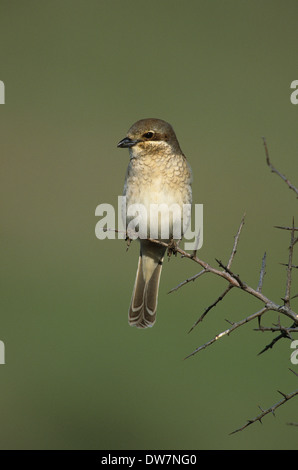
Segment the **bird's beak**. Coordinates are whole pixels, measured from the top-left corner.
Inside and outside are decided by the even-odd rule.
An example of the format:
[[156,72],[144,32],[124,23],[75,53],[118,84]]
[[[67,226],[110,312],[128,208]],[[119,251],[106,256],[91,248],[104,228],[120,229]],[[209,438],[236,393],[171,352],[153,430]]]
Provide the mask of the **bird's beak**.
[[130,148],[137,144],[139,141],[140,140],[135,140],[128,138],[130,137],[126,137],[120,141],[117,146],[117,147],[122,148]]

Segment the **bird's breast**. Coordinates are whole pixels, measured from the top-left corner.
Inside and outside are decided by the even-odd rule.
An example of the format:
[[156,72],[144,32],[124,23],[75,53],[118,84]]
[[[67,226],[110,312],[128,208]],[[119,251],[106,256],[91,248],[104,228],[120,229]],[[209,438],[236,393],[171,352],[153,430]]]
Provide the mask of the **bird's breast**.
[[139,210],[139,220],[146,224],[145,235],[152,238],[168,238],[161,235],[169,230],[169,238],[173,237],[173,231],[175,227],[179,233],[179,226],[182,236],[183,230],[183,215],[185,219],[184,205],[191,204],[191,177],[190,170],[186,162],[181,159],[174,160],[158,159],[154,161],[152,159],[148,162],[144,161],[131,161],[127,171],[126,179],[124,189],[124,194],[126,197],[126,209],[123,215],[127,226],[134,219],[137,209],[145,211],[142,214]]

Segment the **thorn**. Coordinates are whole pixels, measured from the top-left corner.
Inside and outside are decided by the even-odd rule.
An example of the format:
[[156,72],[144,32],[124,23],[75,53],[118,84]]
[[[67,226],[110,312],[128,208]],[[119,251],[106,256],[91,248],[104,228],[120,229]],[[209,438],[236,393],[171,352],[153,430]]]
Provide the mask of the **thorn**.
[[289,368],[289,370],[293,373],[298,377],[298,373]]

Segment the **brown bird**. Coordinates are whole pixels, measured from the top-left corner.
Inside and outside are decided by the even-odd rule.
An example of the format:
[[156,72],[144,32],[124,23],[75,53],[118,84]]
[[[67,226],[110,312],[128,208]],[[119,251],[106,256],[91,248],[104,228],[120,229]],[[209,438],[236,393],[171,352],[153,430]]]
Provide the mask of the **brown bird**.
[[[137,272],[128,316],[130,325],[142,328],[151,327],[155,323],[157,306],[159,284],[163,260],[166,248],[150,241],[146,238],[153,238],[167,242],[175,235],[177,227],[181,229],[181,237],[189,222],[183,214],[183,204],[191,205],[192,195],[191,187],[192,179],[191,169],[180,147],[174,131],[171,125],[163,120],[150,118],[137,121],[129,130],[126,137],[118,143],[118,147],[129,148],[130,161],[127,169],[123,194],[126,198],[126,211],[124,215],[126,226],[134,219],[128,209],[133,204],[141,204],[145,211],[147,218],[141,215],[141,222],[147,222],[142,234],[140,228],[140,252]],[[156,219],[156,208],[158,207],[159,212]],[[189,213],[187,219],[191,218]]]

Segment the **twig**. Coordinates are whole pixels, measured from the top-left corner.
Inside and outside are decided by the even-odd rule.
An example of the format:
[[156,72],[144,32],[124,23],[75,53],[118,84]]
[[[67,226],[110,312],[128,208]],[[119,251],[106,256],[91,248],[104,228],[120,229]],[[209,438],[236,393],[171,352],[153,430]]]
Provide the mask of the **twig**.
[[298,231],[298,227],[292,227],[278,226],[274,226],[274,228],[285,230],[294,231],[292,230],[297,231]]
[[[198,258],[198,257],[188,253],[181,249],[182,248],[177,247],[176,249],[177,253],[181,254],[183,258],[186,258],[191,260],[198,264],[205,269],[206,272],[209,272],[221,277],[224,278],[235,286],[240,288],[238,281],[234,278],[227,272],[223,272],[215,268],[214,268],[206,262]],[[152,242],[168,248],[168,244],[164,242],[150,238],[147,239]]]
[[257,288],[257,292],[261,292],[262,290],[264,277],[266,273],[265,274],[266,262],[266,252],[265,252],[262,259],[262,263],[261,268],[259,282]]
[[298,373],[293,370],[289,368],[289,369],[292,373],[298,377]]
[[246,428],[252,424],[258,421],[261,423],[264,416],[265,416],[270,413],[274,413],[277,408],[285,403],[295,396],[298,395],[298,390],[288,394],[284,394],[284,393],[278,390],[278,394],[279,392],[283,397],[283,399],[278,402],[277,403],[266,410],[262,410],[262,408],[260,408],[262,412],[257,416],[255,418],[248,420],[246,424],[232,432],[229,434],[234,434]]
[[[261,350],[258,354],[259,355],[263,354],[265,352],[273,347],[280,339],[285,338],[291,338],[288,332],[286,331],[282,331],[280,335],[276,336],[272,341]],[[261,328],[260,330],[262,331]],[[267,330],[262,330],[265,331]],[[279,331],[281,330],[276,330]]]
[[262,326],[258,328],[253,329],[255,330],[253,331],[270,332],[277,332],[284,331],[289,334],[292,332],[297,332],[298,334],[298,327],[294,326],[288,327],[278,326],[266,327]]
[[[288,263],[278,263],[284,266],[288,266]],[[298,265],[293,265],[292,263],[292,268],[293,268],[297,269],[298,267]]]
[[225,266],[220,260],[216,259],[216,261],[219,265],[220,266],[227,272],[235,279],[236,279],[240,287],[243,288],[245,287],[245,284],[240,280],[239,276],[234,274],[228,267],[229,266]]
[[[237,233],[234,238],[234,243],[233,247],[228,263],[227,267],[223,268],[232,275],[236,279],[238,278],[230,272],[230,268],[233,260],[236,253],[239,239],[242,228],[244,224],[245,216],[245,212],[240,223]],[[189,330],[189,334],[193,330],[198,323],[201,322],[206,315],[212,308],[216,306],[218,302],[222,300],[225,296],[231,289],[234,286],[230,283],[225,290],[211,305],[206,308],[204,312]],[[190,282],[195,280],[203,274],[207,272],[205,268],[197,274],[185,280],[169,291],[171,293],[177,290],[186,284]],[[196,258],[196,251],[194,251],[191,256],[192,258]],[[241,280],[240,283],[241,285]]]
[[292,226],[293,228],[291,232],[291,240],[289,250],[289,257],[287,269],[287,276],[286,291],[284,299],[283,298],[285,306],[290,306],[290,293],[291,289],[292,271],[292,265],[294,241],[295,239],[294,234],[294,217],[293,220]]
[[237,251],[237,247],[239,239],[240,234],[244,224],[246,214],[244,213],[239,227],[237,233],[234,238],[234,243],[232,251],[230,257],[229,262],[228,260],[227,268],[230,269],[232,262]]
[[227,288],[225,290],[212,304],[207,307],[203,313],[199,318],[193,325],[190,329],[188,333],[189,333],[196,327],[198,323],[202,321],[209,311],[219,303],[219,301],[223,300],[223,299],[233,287],[233,285],[229,284]]
[[203,270],[202,270],[198,273],[182,282],[175,287],[171,289],[168,293],[171,293],[178,290],[180,288],[186,284],[192,281],[194,281],[199,277],[207,272],[204,268]]
[[290,189],[292,189],[296,194],[298,198],[298,189],[290,182],[288,178],[278,171],[272,164],[269,157],[269,153],[265,137],[262,137],[265,149],[266,159],[267,164],[271,170],[271,171],[275,173],[283,179]]
[[[211,265],[195,256],[193,256],[177,246],[176,251],[185,258],[189,259],[203,267],[206,272],[209,272],[226,280],[230,284],[234,287],[240,288],[247,293],[258,299],[265,304],[266,309],[278,312],[287,316],[293,320],[294,322],[298,324],[298,314],[289,307],[291,306],[284,305],[280,305],[274,302],[267,297],[261,292],[259,292],[255,289],[249,286],[241,280],[239,276],[234,274],[231,270],[226,267],[221,261],[217,260],[218,264],[225,270],[223,271],[219,270],[211,266]],[[154,243],[159,244],[168,248],[168,244],[154,239],[147,239]],[[186,284],[185,282],[181,283],[181,287]]]
[[197,348],[190,354],[184,359],[186,359],[194,355],[198,352],[204,349],[214,343],[219,339],[227,335],[228,335],[244,324],[249,322],[254,319],[257,318],[265,313],[268,309],[266,306],[259,311],[236,323],[233,323],[231,328],[228,329],[218,334],[212,339],[201,346]]

